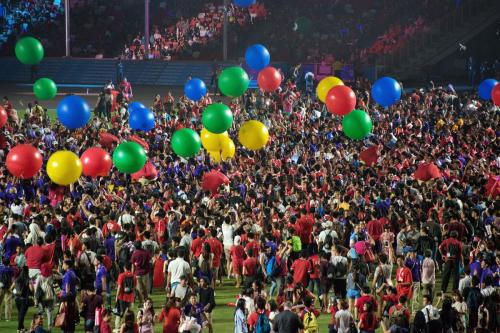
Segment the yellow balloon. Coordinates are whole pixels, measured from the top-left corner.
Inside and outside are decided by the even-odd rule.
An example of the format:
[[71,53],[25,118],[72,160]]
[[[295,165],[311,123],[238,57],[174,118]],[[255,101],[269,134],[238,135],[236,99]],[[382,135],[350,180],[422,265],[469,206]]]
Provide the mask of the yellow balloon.
[[220,134],[216,134],[208,131],[207,129],[203,128],[200,133],[201,141],[203,146],[206,150],[211,151],[221,150],[221,139],[225,137],[229,137],[227,131]]
[[328,76],[328,77],[323,78],[319,83],[316,89],[317,96],[320,101],[324,103],[325,103],[326,97],[331,88],[338,85],[344,85],[343,81],[341,80],[337,77],[332,76]]
[[240,129],[238,134],[238,138],[241,144],[248,149],[253,150],[258,150],[264,147],[267,143],[269,139],[269,133],[267,127],[262,123],[258,121],[254,120],[249,120],[242,125]]
[[223,138],[221,143],[222,147],[222,153],[221,151],[222,159],[222,160],[226,160],[234,158],[235,154],[235,146],[233,140],[229,138]]
[[219,150],[214,150],[216,151],[208,151],[209,155],[211,160],[216,163],[220,163],[221,161],[221,154]]
[[58,151],[51,155],[47,163],[46,169],[49,177],[53,182],[59,185],[69,185],[77,181],[81,175],[82,171],[82,165],[80,160],[78,156],[72,152],[64,150],[65,151]]

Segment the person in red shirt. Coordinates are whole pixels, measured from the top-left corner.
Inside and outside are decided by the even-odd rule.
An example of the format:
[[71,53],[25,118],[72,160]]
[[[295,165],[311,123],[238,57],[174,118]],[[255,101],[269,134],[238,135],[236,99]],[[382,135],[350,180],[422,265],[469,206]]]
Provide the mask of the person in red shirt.
[[309,283],[309,288],[312,292],[316,291],[317,295],[321,298],[320,277],[320,259],[318,255],[319,254],[315,254],[309,257],[309,261],[311,265],[311,272],[309,278],[310,278]]
[[450,278],[453,276],[453,288],[454,290],[458,289],[459,280],[460,276],[459,270],[460,264],[463,264],[462,249],[463,251],[462,243],[458,239],[458,233],[455,229],[454,231],[450,232],[450,238],[445,239],[439,246],[439,250],[442,256],[444,263],[443,269],[442,284],[442,289],[443,293],[446,293]]
[[248,235],[248,239],[250,240],[245,247],[245,251],[246,250],[252,249],[255,257],[259,257],[260,244],[259,243],[258,239],[258,235],[251,232],[249,232]]
[[299,235],[300,236],[303,248],[308,248],[309,244],[311,243],[311,239],[312,231],[314,223],[314,219],[312,215],[308,213],[306,208],[302,208],[301,211],[301,216],[297,221],[297,225],[299,229],[300,230]]
[[255,257],[254,256],[253,249],[250,249],[246,250],[247,259],[243,260],[243,273],[244,279],[245,277],[244,284],[245,288],[249,288],[254,280],[255,278],[256,269],[257,265],[257,261]]
[[178,332],[180,324],[181,314],[180,309],[179,311],[178,305],[174,297],[170,297],[161,312],[158,318],[159,321],[163,321],[163,333],[167,333]]
[[301,253],[301,257],[295,260],[291,266],[290,271],[293,272],[293,283],[295,284],[300,283],[305,286],[307,286],[308,278],[309,274],[310,274],[312,269],[310,261],[307,258],[308,255],[306,250],[303,249]]
[[364,313],[364,305],[367,301],[368,302],[372,303],[372,307],[375,312],[377,311],[378,305],[377,301],[375,299],[370,293],[371,292],[370,287],[366,286],[362,288],[362,295],[356,300],[355,305],[355,318],[359,318],[360,314]]
[[263,297],[258,297],[256,301],[256,307],[257,307],[256,311],[250,314],[249,315],[247,319],[247,323],[250,330],[251,331],[253,332],[257,323],[259,316],[259,315],[263,314],[269,317],[269,311],[266,310],[266,301]]
[[35,279],[40,273],[40,269],[42,264],[46,261],[46,256],[42,246],[43,246],[44,241],[42,237],[38,237],[36,245],[31,246],[25,251],[26,263],[29,269],[29,274],[31,279]]
[[99,333],[112,333],[112,329],[110,323],[112,318],[112,314],[109,310],[105,309],[102,312],[102,320],[99,326]]
[[399,297],[399,302],[391,307],[389,310],[389,318],[391,318],[391,317],[395,311],[401,311],[402,309],[403,314],[406,319],[405,323],[407,327],[409,327],[410,319],[410,312],[406,304],[408,299],[404,296],[400,296],[402,297]]
[[359,322],[359,326],[358,326],[361,332],[368,333],[374,333],[377,328],[378,328],[379,324],[379,320],[374,312],[372,303],[368,302],[366,302],[363,307],[363,312],[360,316]]
[[205,230],[200,228],[197,232],[197,238],[192,241],[191,246],[191,251],[193,258],[199,258],[202,252],[203,246],[206,240],[205,239]]
[[[132,262],[127,262],[124,267],[124,272],[120,273],[117,280],[117,286],[116,297],[117,309],[113,310],[116,316],[115,323],[115,327],[119,327],[121,318],[134,302],[135,294],[135,289],[137,284],[137,280],[132,270]],[[130,281],[133,287],[130,289]]]
[[368,217],[369,221],[367,224],[367,231],[370,236],[375,242],[375,251],[378,252],[381,248],[380,237],[384,231],[384,224],[382,220],[380,219],[372,219],[372,217],[371,213],[367,213],[367,219]]
[[221,242],[216,238],[217,234],[217,230],[215,228],[211,228],[208,237],[207,241],[213,254],[212,270],[213,270],[212,288],[215,289],[215,282],[219,275],[219,270],[221,263],[221,259],[223,251],[223,246]]
[[241,278],[243,266],[243,263],[245,259],[245,252],[244,247],[240,245],[241,239],[239,235],[234,238],[234,245],[232,245],[230,249],[231,262],[232,268],[231,266],[232,271],[235,276],[236,280],[236,288],[239,288],[241,285]]
[[397,285],[396,285],[398,297],[405,296],[410,300],[412,296],[412,287],[413,281],[412,274],[410,269],[404,265],[404,257],[405,256],[401,255],[397,257],[397,263],[398,267],[396,271],[396,279]]

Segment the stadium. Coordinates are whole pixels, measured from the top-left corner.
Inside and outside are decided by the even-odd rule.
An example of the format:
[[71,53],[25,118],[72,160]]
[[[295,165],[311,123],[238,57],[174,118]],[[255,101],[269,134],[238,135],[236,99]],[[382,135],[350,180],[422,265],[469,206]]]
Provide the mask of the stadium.
[[0,1],[0,313],[0,329],[5,332],[32,333],[62,332],[117,333],[425,333],[500,332],[500,222],[499,218],[500,0],[4,0]]

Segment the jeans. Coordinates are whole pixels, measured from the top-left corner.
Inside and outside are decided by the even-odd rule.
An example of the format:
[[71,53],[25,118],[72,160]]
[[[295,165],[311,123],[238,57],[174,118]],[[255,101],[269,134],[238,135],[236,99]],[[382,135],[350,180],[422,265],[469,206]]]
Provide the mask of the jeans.
[[15,301],[17,310],[18,310],[18,324],[17,329],[20,330],[24,330],[24,320],[29,306],[28,302],[28,298],[16,297]]
[[283,277],[279,276],[281,277],[273,278],[271,281],[271,285],[269,293],[269,297],[273,297],[275,291],[279,291],[280,288],[283,282]]
[[454,290],[458,289],[459,281],[459,264],[458,260],[450,259],[444,263],[443,274],[442,283],[442,287],[441,289],[444,294],[447,290],[448,284],[451,277],[453,277],[453,290]]
[[319,296],[321,296],[322,292],[321,288],[320,281],[319,279],[310,279],[309,283],[308,288],[312,293],[317,292],[315,293]]

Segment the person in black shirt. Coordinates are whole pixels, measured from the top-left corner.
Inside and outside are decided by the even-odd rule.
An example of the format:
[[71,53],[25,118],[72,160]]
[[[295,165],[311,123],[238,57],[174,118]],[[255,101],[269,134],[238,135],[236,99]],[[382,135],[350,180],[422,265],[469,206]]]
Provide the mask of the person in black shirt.
[[199,303],[203,305],[205,314],[208,322],[207,326],[209,330],[209,333],[213,333],[212,318],[212,311],[215,306],[215,296],[214,291],[209,285],[208,281],[206,277],[200,277],[200,286],[197,291],[199,299]]
[[291,311],[292,307],[292,303],[288,301],[284,303],[284,311],[280,313],[274,318],[273,323],[273,328],[274,332],[281,333],[297,333],[305,327],[297,314]]

